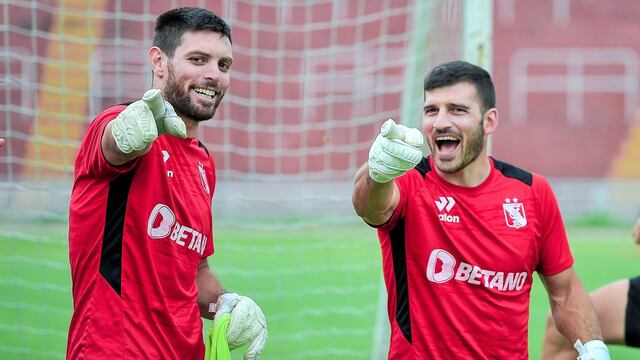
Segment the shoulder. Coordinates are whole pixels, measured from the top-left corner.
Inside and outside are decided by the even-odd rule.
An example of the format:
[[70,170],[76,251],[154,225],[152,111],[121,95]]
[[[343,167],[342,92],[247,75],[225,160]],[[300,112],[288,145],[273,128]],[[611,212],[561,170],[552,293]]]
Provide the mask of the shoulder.
[[504,177],[516,180],[528,186],[533,186],[534,178],[537,175],[533,173],[520,168],[514,165],[494,159],[493,160],[495,169],[499,171]]
[[548,195],[552,190],[549,181],[543,176],[537,173],[525,170],[514,165],[494,159],[493,158],[495,168],[499,171],[504,178],[515,180],[520,184],[527,186],[532,191],[539,196],[544,195]]
[[117,105],[108,108],[99,113],[94,119],[91,124],[91,126],[98,126],[103,123],[108,122],[112,120],[118,116],[126,107],[126,105]]

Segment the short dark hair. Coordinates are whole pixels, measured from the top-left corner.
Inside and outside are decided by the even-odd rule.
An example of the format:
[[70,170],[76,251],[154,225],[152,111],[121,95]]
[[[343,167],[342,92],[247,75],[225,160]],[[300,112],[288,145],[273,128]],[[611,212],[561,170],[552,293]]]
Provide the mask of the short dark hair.
[[180,44],[183,34],[190,31],[209,31],[221,34],[221,36],[226,36],[231,43],[231,30],[227,23],[220,17],[214,13],[206,9],[190,7],[183,7],[170,10],[157,17],[155,28],[155,35],[153,41],[153,45],[161,49],[167,56],[172,57],[175,50]]
[[476,89],[477,94],[480,100],[482,114],[488,110],[495,107],[495,89],[490,74],[484,69],[476,65],[463,61],[453,61],[439,65],[433,69],[425,76],[424,83],[424,92],[435,89],[454,85],[463,82],[471,83]]

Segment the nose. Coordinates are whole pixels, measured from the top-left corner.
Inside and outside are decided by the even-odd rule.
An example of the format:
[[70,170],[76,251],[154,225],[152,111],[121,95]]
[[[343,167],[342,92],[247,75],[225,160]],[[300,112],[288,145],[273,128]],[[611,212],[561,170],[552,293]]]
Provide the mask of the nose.
[[445,110],[440,110],[437,115],[433,118],[433,123],[432,125],[434,130],[444,130],[449,128],[453,125],[452,124],[450,120],[448,112]]
[[210,80],[212,81],[219,82],[224,75],[224,74],[220,69],[217,62],[216,61],[212,61],[210,66],[206,66],[206,68],[204,76],[206,80]]

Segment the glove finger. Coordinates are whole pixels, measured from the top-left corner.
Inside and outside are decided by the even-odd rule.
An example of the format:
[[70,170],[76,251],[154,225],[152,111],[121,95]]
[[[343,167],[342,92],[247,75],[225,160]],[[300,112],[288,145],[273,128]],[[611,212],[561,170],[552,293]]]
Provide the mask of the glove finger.
[[162,120],[164,131],[163,133],[167,133],[181,138],[187,138],[187,132],[186,125],[182,119],[176,115],[177,116],[165,116]]
[[254,360],[259,358],[265,347],[268,336],[268,332],[266,328],[263,328],[260,332],[252,341],[249,347],[244,354],[244,360]]
[[153,115],[154,119],[161,119],[165,112],[165,102],[159,89],[151,89],[146,91],[142,98],[143,101],[151,111]]
[[131,148],[136,151],[142,150],[147,147],[149,143],[153,141],[157,136],[157,131],[150,109],[141,101],[136,101],[127,107],[121,115],[125,118],[121,123],[123,127],[124,133]]
[[112,124],[112,134],[115,140],[118,147],[122,152],[126,154],[130,153],[134,150],[131,145],[129,140],[129,136],[127,135],[126,122],[121,120],[122,114],[121,112]]
[[409,162],[415,166],[422,158],[422,153],[421,149],[419,149],[399,140],[390,140],[385,138],[381,138],[380,146],[383,152],[388,154],[403,161]]
[[137,113],[135,119],[136,119],[138,136],[136,138],[140,140],[137,146],[141,146],[140,148],[136,148],[136,150],[140,150],[156,139],[158,135],[158,130],[152,112],[145,103],[139,101],[137,109],[135,109]]

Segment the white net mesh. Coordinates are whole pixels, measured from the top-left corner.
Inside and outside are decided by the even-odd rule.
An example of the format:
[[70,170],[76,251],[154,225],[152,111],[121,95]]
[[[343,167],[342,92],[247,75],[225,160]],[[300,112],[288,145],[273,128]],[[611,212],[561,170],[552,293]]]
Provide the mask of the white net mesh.
[[[260,1],[186,1],[62,0],[34,1],[18,0],[0,2],[0,80],[4,97],[0,104],[0,135],[9,141],[0,154],[0,336],[0,358],[63,358],[71,303],[65,233],[75,154],[87,125],[101,109],[139,98],[150,85],[151,76],[145,52],[150,45],[156,16],[169,8],[181,6],[205,6],[225,18],[231,26],[234,45],[234,66],[230,89],[214,119],[201,126],[200,138],[215,156],[219,181],[214,199],[217,253],[212,263],[225,285],[254,297],[264,308],[272,329],[266,357],[291,359],[368,358],[372,354],[380,272],[380,255],[372,232],[363,226],[333,225],[328,230],[321,225],[357,221],[350,204],[351,177],[365,160],[368,148],[384,119],[391,117],[406,123],[416,119],[399,119],[407,84],[419,84],[426,64],[422,63],[418,79],[407,79],[406,66],[422,53],[429,64],[460,57],[462,1],[429,1],[419,25],[428,35],[428,44],[413,45],[415,0],[350,1],[304,0]],[[416,118],[420,113],[420,103],[412,102]]]

